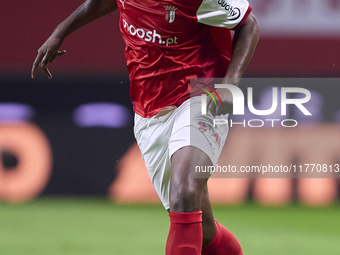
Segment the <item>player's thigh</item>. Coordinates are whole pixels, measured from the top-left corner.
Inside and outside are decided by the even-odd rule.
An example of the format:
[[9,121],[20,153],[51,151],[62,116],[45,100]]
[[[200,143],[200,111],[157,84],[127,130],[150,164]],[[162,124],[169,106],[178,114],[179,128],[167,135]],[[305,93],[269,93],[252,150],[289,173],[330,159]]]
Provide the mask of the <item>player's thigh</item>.
[[210,176],[210,171],[204,171],[216,164],[218,158],[226,138],[228,129],[222,130],[221,128],[213,126],[212,115],[202,115],[200,98],[196,97],[186,101],[175,111],[175,118],[171,136],[169,142],[169,149],[171,160],[170,204],[171,206],[171,211],[184,211],[200,210],[201,199],[203,191],[207,181]]
[[198,170],[205,166],[214,166],[217,162],[226,140],[229,130],[228,125],[215,125],[214,119],[227,119],[228,115],[218,116],[213,116],[210,114],[201,114],[201,104],[200,97],[194,97],[186,101],[175,111],[175,118],[173,123],[173,127],[169,143],[170,158],[178,150],[187,146],[197,147],[201,151],[196,154],[205,153],[211,160],[210,164],[200,164],[196,159],[192,158],[190,161],[194,163]]

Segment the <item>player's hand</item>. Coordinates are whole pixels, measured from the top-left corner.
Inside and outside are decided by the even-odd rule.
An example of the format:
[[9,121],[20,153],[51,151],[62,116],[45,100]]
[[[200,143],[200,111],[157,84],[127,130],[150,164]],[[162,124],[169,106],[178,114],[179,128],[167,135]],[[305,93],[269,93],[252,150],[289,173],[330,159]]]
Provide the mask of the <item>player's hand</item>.
[[52,75],[47,66],[48,63],[52,63],[57,57],[62,55],[66,53],[66,51],[65,50],[59,51],[60,47],[62,46],[63,40],[62,38],[51,37],[38,49],[38,54],[33,64],[33,66],[31,72],[31,78],[34,78],[36,75],[37,69],[39,65],[50,80],[52,77]]
[[213,116],[216,116],[228,114],[232,114],[233,110],[233,98],[232,94],[229,89],[216,89],[216,90],[220,97],[222,102],[222,106],[219,101],[220,100],[216,100],[217,104],[217,107],[215,104],[213,100],[209,97],[207,99],[208,110],[210,111]]

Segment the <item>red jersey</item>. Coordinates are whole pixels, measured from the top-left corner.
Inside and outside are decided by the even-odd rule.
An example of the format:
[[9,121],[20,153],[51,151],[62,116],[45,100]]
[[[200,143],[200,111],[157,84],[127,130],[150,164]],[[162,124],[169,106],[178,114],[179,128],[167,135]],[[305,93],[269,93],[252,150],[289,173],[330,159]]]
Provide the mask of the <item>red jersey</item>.
[[251,7],[246,0],[194,0],[190,1],[178,0],[117,0],[120,13],[120,28],[122,36],[126,44],[125,53],[131,84],[130,91],[134,111],[143,117],[151,117],[167,106],[173,105],[178,106],[190,97],[190,78],[201,78],[224,77],[230,61],[232,48],[232,40],[230,29],[235,29],[243,23],[251,11]]

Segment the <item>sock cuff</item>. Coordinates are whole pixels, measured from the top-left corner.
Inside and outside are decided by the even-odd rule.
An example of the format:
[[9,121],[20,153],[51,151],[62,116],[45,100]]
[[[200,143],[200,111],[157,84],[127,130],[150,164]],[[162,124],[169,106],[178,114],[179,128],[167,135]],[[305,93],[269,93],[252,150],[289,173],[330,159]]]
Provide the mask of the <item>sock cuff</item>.
[[201,223],[202,221],[202,211],[195,211],[197,212],[183,213],[169,212],[170,221],[171,223],[178,224],[186,224]]

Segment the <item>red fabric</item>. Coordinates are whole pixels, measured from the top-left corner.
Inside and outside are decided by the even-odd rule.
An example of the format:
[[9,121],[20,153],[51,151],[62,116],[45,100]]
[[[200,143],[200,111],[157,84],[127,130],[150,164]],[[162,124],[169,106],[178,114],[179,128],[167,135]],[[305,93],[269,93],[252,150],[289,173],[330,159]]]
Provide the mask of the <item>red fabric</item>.
[[202,228],[202,214],[201,210],[196,212],[188,213],[178,213],[170,212],[169,214],[171,223],[168,237],[166,247],[166,255],[200,255],[202,246],[203,239]]
[[243,255],[242,250],[240,244],[234,235],[226,228],[215,220],[215,222],[217,230],[216,234],[213,240],[207,245],[202,249],[202,255]]
[[[211,34],[221,56],[227,68],[228,67],[229,67],[230,62],[232,53],[232,36],[230,32],[231,31],[226,28],[220,28],[211,26],[210,28]],[[228,45],[228,47],[225,46]]]
[[[208,27],[197,22],[196,13],[203,0],[189,2],[176,0],[167,3],[160,1],[150,0],[140,1],[132,0],[130,1],[117,1],[120,12],[120,28],[123,39],[126,44],[125,53],[131,83],[130,90],[134,111],[145,118],[151,117],[167,106],[180,104],[190,97],[190,79],[200,77],[224,77],[227,69],[226,58],[231,51],[231,40],[223,41],[225,54],[221,56]],[[230,36],[230,32],[222,28],[215,28],[213,34],[219,33],[228,35],[217,37],[222,38]],[[173,18],[169,21],[169,8],[172,8]]]

